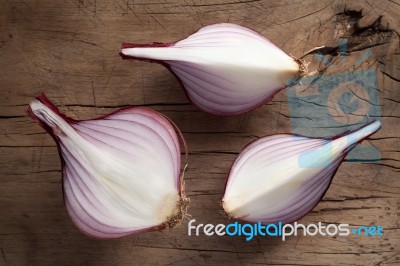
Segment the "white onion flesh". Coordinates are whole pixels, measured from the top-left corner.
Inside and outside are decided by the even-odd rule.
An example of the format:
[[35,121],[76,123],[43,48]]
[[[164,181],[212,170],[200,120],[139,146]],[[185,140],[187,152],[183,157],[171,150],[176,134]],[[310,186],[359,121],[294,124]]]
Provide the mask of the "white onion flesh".
[[44,127],[53,137],[57,143],[63,164],[63,185],[65,205],[73,221],[80,230],[89,235],[100,238],[116,238],[134,233],[163,227],[175,217],[182,215],[180,207],[183,195],[180,171],[181,160],[179,142],[173,126],[164,116],[150,109],[138,107],[125,108],[99,119],[80,121],[73,120],[60,113],[57,108],[43,95],[31,102],[28,113]]
[[178,42],[169,44],[153,43],[146,45],[124,43],[121,52],[124,59],[147,59],[152,61],[161,62],[169,68],[180,80],[191,102],[203,111],[217,115],[226,116],[239,115],[252,110],[271,99],[280,90],[284,88],[287,82],[300,76],[301,72],[299,64],[293,59],[260,34],[249,29],[235,24],[222,23],[206,26],[187,38]]
[[335,173],[349,151],[364,139],[378,130],[381,125],[378,120],[354,132],[331,140],[310,138],[286,134],[275,135],[262,138],[248,145],[237,157],[228,176],[224,195],[222,200],[224,209],[230,217],[251,222],[276,223],[280,222],[287,223],[293,222],[301,218],[314,208],[322,198],[329,187]]

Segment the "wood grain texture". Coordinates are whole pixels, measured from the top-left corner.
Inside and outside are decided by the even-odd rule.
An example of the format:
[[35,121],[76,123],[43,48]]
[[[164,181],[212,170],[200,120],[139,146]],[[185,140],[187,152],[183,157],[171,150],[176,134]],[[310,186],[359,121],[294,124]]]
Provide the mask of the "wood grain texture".
[[[400,0],[374,1],[323,1],[312,0],[294,1],[220,0],[216,1],[128,0],[103,1],[89,0],[56,1],[40,0],[6,1],[0,3],[0,265],[150,265],[161,264],[186,265],[400,265],[400,259],[400,49],[399,45],[400,21]],[[382,117],[383,128],[367,141],[381,150],[382,160],[376,164],[368,164],[344,162],[338,171],[328,192],[320,204],[300,222],[348,223],[352,226],[363,225],[379,225],[384,227],[384,237],[343,237],[303,236],[291,237],[284,242],[275,237],[258,237],[249,242],[239,237],[188,237],[187,222],[171,231],[146,233],[109,241],[100,241],[86,237],[74,227],[62,205],[60,162],[54,142],[37,124],[24,115],[27,105],[34,96],[43,91],[66,113],[75,118],[85,119],[110,112],[121,106],[142,105],[151,107],[170,117],[182,129],[190,148],[189,167],[185,175],[187,193],[191,200],[189,212],[199,223],[227,223],[220,211],[219,202],[222,196],[226,174],[237,153],[249,142],[265,135],[291,131],[286,91],[282,91],[269,103],[246,115],[228,118],[219,118],[200,112],[188,102],[178,82],[165,68],[156,64],[121,60],[118,54],[121,43],[125,41],[144,43],[155,41],[171,42],[184,38],[201,27],[215,22],[232,22],[257,30],[287,52],[297,56],[316,46],[325,45],[331,48],[325,51],[336,62],[340,60],[334,53],[339,37],[347,37],[351,42],[348,53],[349,62],[354,62],[368,48],[372,48],[373,56],[359,67],[376,69]],[[311,62],[310,71],[324,66],[311,55],[305,58]],[[335,70],[326,69],[325,73],[351,70],[350,65],[342,65]],[[366,29],[361,32],[354,32],[354,24]]]

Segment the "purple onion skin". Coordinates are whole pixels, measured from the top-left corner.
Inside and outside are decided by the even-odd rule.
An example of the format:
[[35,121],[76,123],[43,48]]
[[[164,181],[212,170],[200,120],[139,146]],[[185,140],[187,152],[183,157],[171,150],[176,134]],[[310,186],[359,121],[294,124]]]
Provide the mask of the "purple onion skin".
[[[75,219],[71,219],[73,223],[82,233],[91,238],[100,239],[113,239],[139,233],[155,231],[162,231],[169,226],[165,224],[161,224],[156,226],[123,233],[112,233],[108,236],[99,236],[88,233],[88,231],[84,228],[89,226],[84,222],[78,223]],[[65,171],[66,167],[66,163],[62,155],[60,140],[55,133],[53,128],[42,121],[35,115],[30,107],[26,110],[27,115],[37,122],[55,141],[61,163],[62,181],[63,185],[66,174]],[[188,154],[186,142],[182,134],[177,127],[170,119],[155,111],[149,108],[143,107],[124,107],[106,115],[102,115],[91,120],[98,120],[103,119],[115,114],[131,109],[140,109],[146,112],[154,118],[155,116],[158,120],[161,117],[171,123],[175,128],[180,136],[186,151],[186,161]],[[58,115],[68,123],[73,125],[86,120],[77,120],[67,116],[63,113],[50,101],[44,93],[42,93],[35,98]],[[185,197],[183,180],[178,177],[179,197]],[[67,206],[64,188],[64,185],[62,187],[64,206]],[[72,216],[77,215],[74,213],[68,213]],[[74,218],[79,220],[79,216]],[[95,229],[88,227],[92,230],[96,230]],[[102,234],[106,234],[103,231]]]
[[[309,206],[308,210],[289,219],[288,218],[277,221],[272,222],[267,219],[266,220],[260,219],[261,224],[265,225],[272,224],[278,224],[278,222],[282,222],[284,224],[292,224],[297,221],[298,221],[304,217],[316,207],[323,198],[330,187],[333,179],[339,167],[344,160],[348,153],[356,146],[369,136],[376,132],[373,132],[366,136],[362,139],[357,141],[353,144],[348,147],[342,153],[335,168],[331,174],[330,173],[329,182],[326,188],[321,193],[321,194],[315,202],[315,203]],[[347,135],[355,131],[348,130],[344,132],[333,137],[318,138],[314,137],[306,137],[309,139],[316,139],[328,141],[332,141]],[[259,221],[250,220],[245,217],[230,217],[228,213],[224,209],[224,212],[229,218],[242,223],[253,222],[257,222]],[[236,162],[236,158],[232,163],[229,170],[225,180],[224,193],[225,194],[232,169]],[[244,146],[239,154],[240,154],[256,141],[254,141]],[[299,134],[285,134],[285,133],[281,135],[288,135],[300,137],[305,137]],[[365,127],[377,121],[373,121],[363,126]],[[224,203],[223,197],[220,202],[222,207]],[[268,135],[259,139],[272,136],[274,135]]]
[[[269,54],[283,54],[283,58],[278,62],[288,62],[285,60],[289,60],[294,64],[299,65],[295,73],[288,74],[294,69],[289,70],[282,66],[281,72],[274,75],[272,79],[268,79],[264,81],[265,89],[264,93],[256,92],[248,92],[245,101],[242,97],[235,95],[238,91],[232,92],[232,94],[222,100],[219,96],[213,97],[207,94],[213,92],[216,93],[229,87],[224,88],[224,85],[220,87],[214,92],[214,89],[203,85],[197,85],[191,77],[187,79],[195,84],[205,92],[201,94],[195,91],[199,89],[193,89],[193,85],[184,84],[185,77],[181,77],[174,71],[178,71],[174,63],[179,64],[180,60],[173,60],[175,59],[166,60],[142,57],[138,57],[134,55],[127,55],[122,52],[119,54],[122,58],[161,64],[169,70],[177,79],[184,90],[187,98],[190,102],[200,110],[215,116],[220,116],[227,117],[241,115],[249,112],[271,101],[275,95],[284,89],[288,80],[294,80],[303,75],[301,62],[286,54],[271,42],[258,32],[241,26],[227,23],[220,23],[204,27],[194,33],[185,39],[175,42],[164,43],[156,42],[146,44],[124,43],[122,45],[121,50],[132,48],[163,48],[184,45],[182,42],[189,40],[194,35],[203,31],[209,31],[211,27],[221,27],[228,31],[230,27],[236,30],[245,32],[250,35],[243,38],[252,38],[263,43],[266,47],[270,47]],[[249,87],[250,81],[237,86],[244,88],[239,92],[243,93],[245,87]],[[227,76],[216,76],[223,79],[225,78],[237,85],[236,81],[230,79],[229,75]],[[273,80],[278,79],[282,74],[286,78],[280,78],[279,84],[275,84]],[[240,49],[253,49],[252,44],[246,48],[244,43]],[[232,99],[236,104],[240,103],[240,107],[229,103]],[[235,36],[239,38],[237,43],[236,39],[232,41],[235,45],[241,41],[240,37]],[[246,73],[255,73],[259,70],[250,70]],[[265,50],[260,53],[265,55]],[[185,63],[191,64],[189,60]],[[266,75],[261,75],[265,79]],[[240,62],[234,66],[237,67]],[[270,85],[271,82],[276,85]],[[265,71],[273,71],[269,69]],[[236,31],[235,34],[240,34]],[[231,44],[227,43],[228,47]]]

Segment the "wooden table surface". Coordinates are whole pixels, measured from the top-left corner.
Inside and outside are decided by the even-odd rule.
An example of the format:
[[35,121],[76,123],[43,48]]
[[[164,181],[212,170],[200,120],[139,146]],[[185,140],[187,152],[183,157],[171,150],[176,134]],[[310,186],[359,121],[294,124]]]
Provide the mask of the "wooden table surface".
[[[400,141],[400,55],[399,50],[400,18],[400,0],[376,1],[328,1],[322,0],[288,1],[220,0],[216,1],[128,0],[86,0],[60,1],[41,0],[9,1],[5,0],[0,2],[0,219],[0,265],[147,265],[162,264],[185,265],[234,265],[400,265]],[[30,100],[42,91],[63,111],[74,118],[86,119],[109,113],[119,107],[134,105],[148,106],[170,117],[181,128],[189,146],[189,167],[186,173],[186,190],[190,200],[189,212],[198,223],[228,223],[221,213],[219,202],[222,196],[226,174],[234,158],[247,143],[265,135],[291,131],[290,125],[287,91],[282,91],[269,103],[248,114],[236,117],[220,118],[203,113],[190,104],[176,79],[161,65],[132,61],[122,61],[118,54],[121,43],[125,41],[144,43],[155,41],[171,42],[184,38],[203,26],[219,22],[232,22],[257,30],[286,52],[299,56],[313,47],[323,45],[335,48],[340,37],[346,37],[352,42],[346,57],[355,60],[369,47],[374,55],[360,67],[376,69],[383,128],[367,141],[380,150],[382,159],[374,164],[344,162],[339,169],[328,192],[318,206],[299,222],[347,223],[352,226],[367,225],[381,225],[384,229],[384,237],[356,237],[302,236],[291,237],[284,242],[275,237],[257,237],[247,243],[243,237],[187,236],[187,220],[181,226],[170,231],[145,233],[108,241],[92,239],[79,232],[71,222],[63,205],[60,163],[55,143],[37,124],[24,114]],[[310,69],[321,68],[321,64],[311,55],[305,58],[311,62]],[[348,71],[350,66],[342,66],[333,71]]]

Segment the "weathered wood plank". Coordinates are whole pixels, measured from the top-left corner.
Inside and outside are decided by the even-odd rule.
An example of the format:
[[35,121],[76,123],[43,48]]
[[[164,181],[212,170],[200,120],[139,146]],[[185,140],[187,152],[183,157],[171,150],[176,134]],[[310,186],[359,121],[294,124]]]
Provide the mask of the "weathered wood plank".
[[[207,1],[139,1],[127,0],[15,1],[11,0],[0,4],[0,154],[0,265],[130,265],[134,264],[215,265],[235,264],[256,265],[394,265],[400,264],[400,120],[400,19],[400,4],[397,0],[380,2],[327,0],[287,1],[235,1],[229,0]],[[367,141],[380,150],[382,158],[379,163],[371,164],[344,162],[337,173],[328,192],[318,206],[299,222],[305,223],[348,223],[352,226],[377,225],[384,227],[384,237],[311,237],[302,235],[288,238],[285,242],[273,237],[258,237],[248,242],[242,237],[187,236],[187,220],[181,226],[170,231],[146,233],[110,241],[100,241],[83,236],[72,224],[62,203],[60,163],[55,145],[50,137],[25,115],[26,106],[34,96],[43,91],[65,112],[73,118],[87,119],[110,112],[121,106],[144,105],[164,113],[180,127],[189,145],[189,167],[185,173],[186,191],[191,200],[189,212],[198,223],[227,223],[219,204],[223,192],[226,175],[234,158],[246,144],[262,136],[292,131],[287,91],[280,92],[273,101],[250,113],[239,117],[219,118],[202,113],[190,104],[179,84],[169,72],[160,65],[131,61],[122,61],[118,54],[122,41],[146,42],[159,41],[167,42],[181,39],[203,26],[217,22],[233,22],[255,29],[288,53],[299,56],[315,46],[325,45],[331,48],[325,51],[337,66],[325,69],[324,75],[363,69],[376,69],[383,128]],[[348,37],[349,45],[346,61],[343,65],[335,52],[340,37]],[[351,66],[369,47],[373,55],[357,68]],[[311,62],[310,71],[325,68],[312,54],[304,58]],[[365,31],[355,31],[355,23]]]

